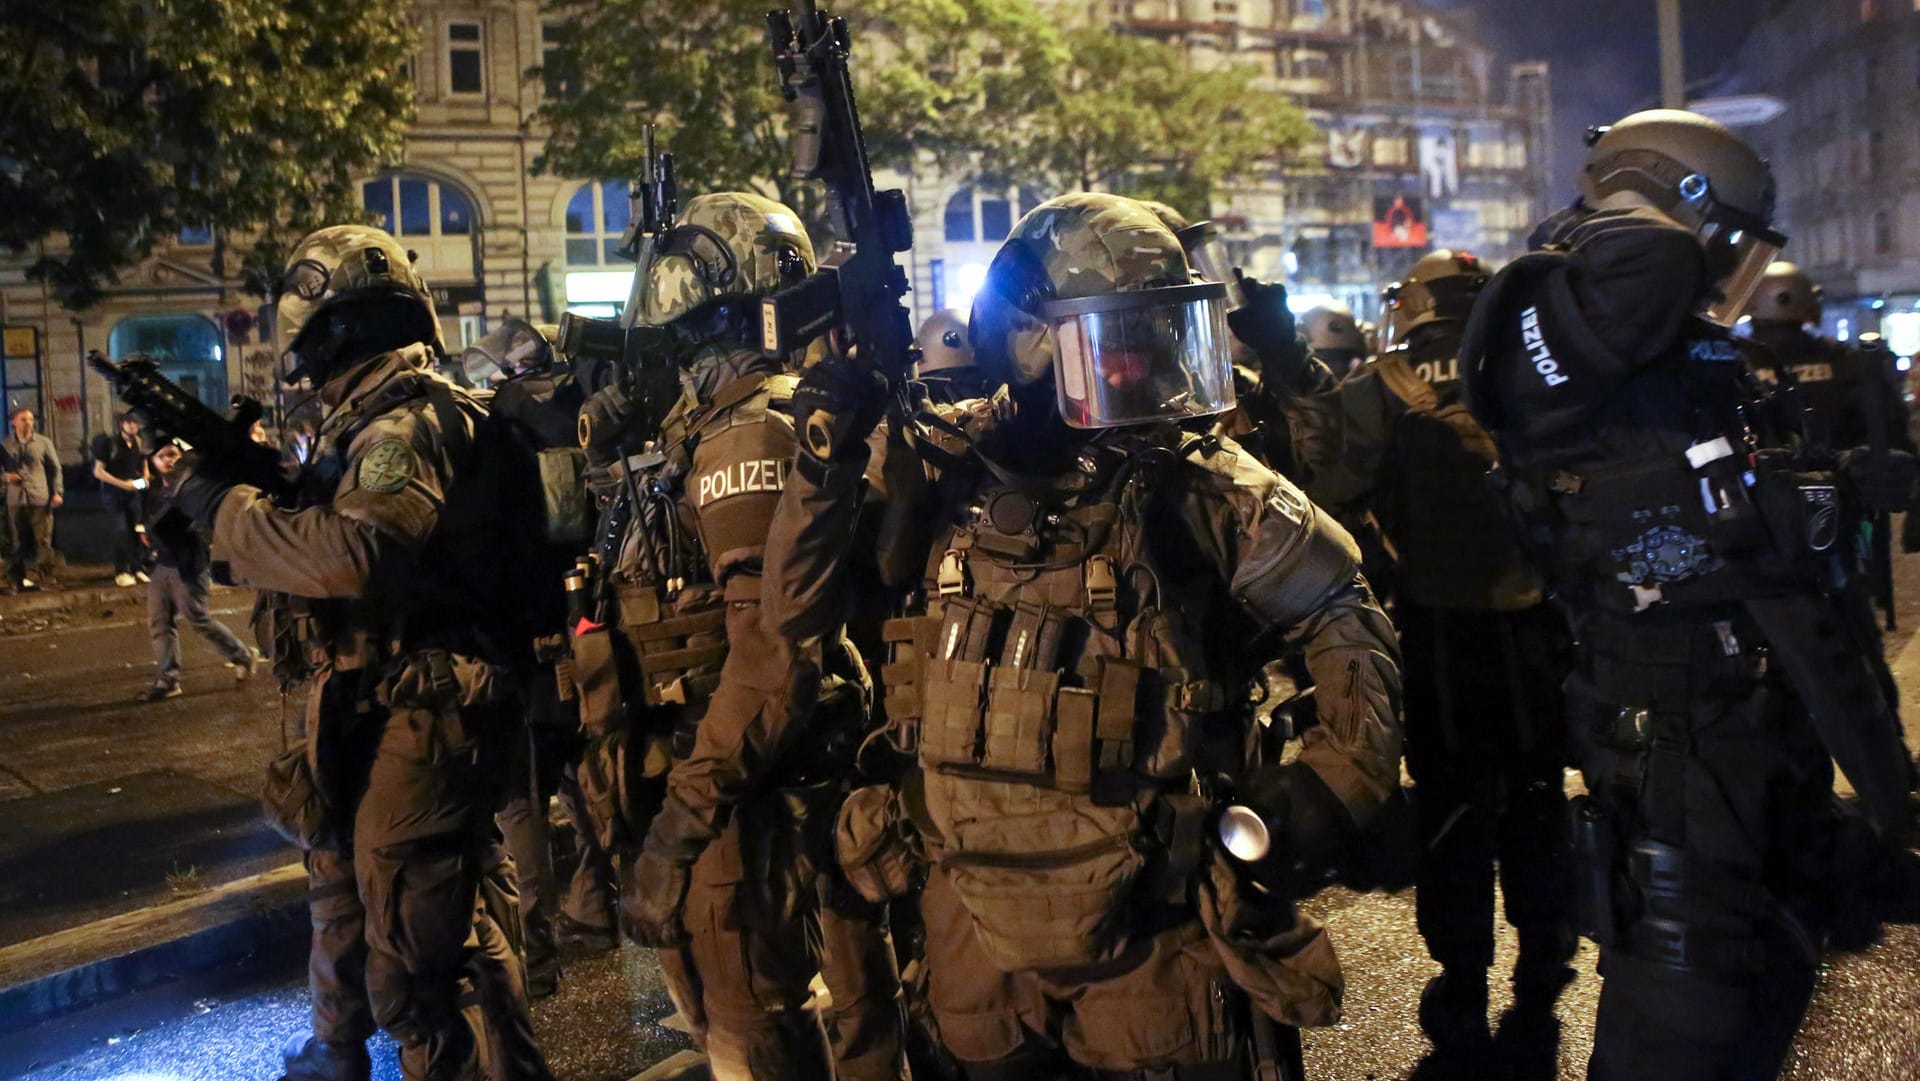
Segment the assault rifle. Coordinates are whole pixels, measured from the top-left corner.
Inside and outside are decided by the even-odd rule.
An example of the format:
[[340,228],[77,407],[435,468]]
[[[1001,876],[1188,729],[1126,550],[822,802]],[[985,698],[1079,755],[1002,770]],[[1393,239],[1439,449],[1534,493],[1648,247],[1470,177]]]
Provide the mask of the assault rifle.
[[183,442],[204,459],[218,460],[237,481],[259,488],[280,503],[290,503],[298,497],[296,481],[282,468],[281,455],[275,447],[255,442],[249,433],[253,424],[261,418],[264,409],[259,401],[242,395],[232,398],[232,415],[223,417],[161,374],[156,363],[145,354],[130,354],[117,364],[96,350],[88,352],[88,364],[111,383],[117,396],[130,407],[141,412],[159,432]]
[[767,14],[768,36],[784,96],[792,105],[793,179],[818,179],[825,184],[829,217],[836,237],[833,249],[814,275],[762,301],[762,350],[784,356],[837,326],[847,326],[866,360],[896,382],[910,374],[915,354],[910,316],[901,298],[909,291],[908,278],[893,256],[911,249],[912,231],[905,195],[898,189],[876,191],[856,105],[849,66],[851,43],[847,22],[821,11],[814,0],[797,0],[792,13],[781,9]]

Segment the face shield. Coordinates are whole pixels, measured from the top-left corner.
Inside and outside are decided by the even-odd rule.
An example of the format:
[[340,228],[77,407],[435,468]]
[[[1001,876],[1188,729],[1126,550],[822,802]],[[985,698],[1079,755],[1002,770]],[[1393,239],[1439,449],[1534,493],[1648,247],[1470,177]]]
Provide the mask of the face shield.
[[1177,232],[1176,236],[1186,254],[1190,266],[1201,278],[1222,284],[1226,290],[1224,299],[1226,311],[1236,310],[1244,305],[1244,300],[1225,241],[1217,227],[1210,221],[1201,221]]
[[1717,275],[1702,316],[1719,326],[1732,328],[1745,311],[1767,270],[1785,246],[1787,237],[1758,223],[1739,224],[1722,221],[1709,221],[1701,226],[1699,231],[1707,250],[1710,270]]
[[1224,285],[1218,281],[1046,302],[1041,310],[1055,343],[1054,365],[1059,412],[1069,426],[1085,429],[1209,416],[1233,408],[1235,401]]

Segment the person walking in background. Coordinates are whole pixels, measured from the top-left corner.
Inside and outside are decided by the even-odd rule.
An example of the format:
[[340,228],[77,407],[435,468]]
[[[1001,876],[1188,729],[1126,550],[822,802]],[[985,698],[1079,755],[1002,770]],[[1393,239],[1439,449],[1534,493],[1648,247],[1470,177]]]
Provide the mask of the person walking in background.
[[119,416],[116,432],[96,434],[91,445],[92,475],[100,483],[103,503],[114,516],[116,528],[114,550],[114,585],[125,588],[150,579],[141,568],[142,554],[138,532],[143,520],[143,494],[150,482],[146,447],[141,437],[139,419],[129,410]]
[[26,592],[57,584],[50,580],[53,567],[53,511],[63,505],[64,482],[56,449],[50,439],[35,432],[36,417],[31,408],[22,408],[11,414],[7,438],[0,440],[8,470],[0,475],[6,486],[7,515],[15,537],[7,577]]
[[181,695],[181,665],[177,620],[184,614],[190,626],[222,653],[238,684],[250,679],[256,663],[256,653],[209,613],[210,575],[210,540],[202,528],[172,504],[171,497],[183,476],[176,471],[182,454],[178,446],[168,442],[153,453],[150,463],[157,482],[141,534],[155,561],[148,587],[149,630],[156,658],[155,682],[137,696],[140,701],[156,701]]

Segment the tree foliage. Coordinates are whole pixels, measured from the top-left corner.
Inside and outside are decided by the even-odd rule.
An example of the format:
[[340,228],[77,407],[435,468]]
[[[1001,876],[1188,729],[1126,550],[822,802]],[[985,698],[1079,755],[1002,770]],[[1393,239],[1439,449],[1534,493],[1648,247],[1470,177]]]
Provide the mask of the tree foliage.
[[350,178],[399,156],[402,130],[411,110],[411,89],[403,68],[418,43],[403,6],[379,0],[8,0],[0,10],[0,176],[0,243],[17,254],[48,244],[28,269],[64,303],[78,308],[99,299],[102,287],[186,226],[209,227],[216,237],[262,231],[265,249],[323,221],[363,215]]
[[[1255,88],[1258,72],[1243,64],[1212,71],[1192,70],[1177,48],[1103,28],[1062,29],[1030,0],[868,0],[847,10],[855,44],[855,82],[870,153],[876,165],[904,168],[929,159],[940,172],[1050,185],[1053,190],[1102,187],[1155,197],[1204,213],[1214,180],[1247,172],[1303,143],[1313,128],[1286,96]],[[549,0],[549,10],[562,17],[549,65],[528,72],[565,92],[550,96],[535,118],[550,131],[536,169],[578,177],[630,177],[641,171],[643,124],[657,123],[661,145],[674,151],[687,192],[743,188],[778,197],[806,213],[808,189],[789,181],[785,116],[765,38],[766,0]]]
[[1067,63],[1053,72],[1053,98],[1046,122],[1027,129],[1016,157],[1018,172],[1049,181],[1056,188],[1090,190],[1102,187],[1165,201],[1204,216],[1216,181],[1244,174],[1305,144],[1315,129],[1287,95],[1257,87],[1258,69],[1241,63],[1211,70],[1194,69],[1176,48],[1151,40],[1087,26],[1065,32]]
[[[686,191],[752,189],[801,207],[808,200],[788,176],[791,157],[785,134],[786,105],[780,94],[765,34],[768,0],[552,0],[548,10],[563,17],[549,63],[528,73],[564,91],[547,99],[535,118],[549,129],[546,151],[534,162],[537,170],[582,177],[630,177],[641,171],[644,123],[655,123],[659,147],[672,150]],[[932,154],[944,168],[1009,145],[1002,133],[1044,99],[1046,69],[1061,59],[1057,36],[1028,0],[873,0],[848,13],[854,40],[854,78],[870,155],[877,166],[907,167],[918,152]]]

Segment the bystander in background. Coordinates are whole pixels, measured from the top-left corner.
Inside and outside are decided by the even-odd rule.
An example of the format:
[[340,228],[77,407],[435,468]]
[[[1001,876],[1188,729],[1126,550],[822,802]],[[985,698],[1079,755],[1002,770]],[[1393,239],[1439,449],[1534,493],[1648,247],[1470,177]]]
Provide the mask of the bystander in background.
[[64,482],[56,449],[50,439],[35,432],[36,417],[31,409],[22,407],[9,417],[9,432],[1,443],[6,461],[6,471],[0,477],[5,483],[7,515],[13,536],[13,546],[8,565],[8,581],[26,592],[57,585],[50,579],[54,565],[53,512],[64,503]]
[[101,486],[102,501],[114,518],[114,585],[125,588],[150,579],[142,569],[142,549],[137,533],[143,519],[143,494],[150,482],[146,448],[140,432],[140,421],[132,411],[119,415],[116,432],[96,434],[91,444],[92,474]]
[[251,677],[258,659],[255,651],[209,614],[211,579],[210,540],[200,526],[174,506],[170,498],[185,474],[177,469],[182,454],[177,445],[166,443],[153,453],[150,462],[156,482],[149,490],[149,511],[143,533],[154,564],[148,589],[149,629],[156,660],[155,682],[137,696],[142,701],[154,701],[179,696],[182,667],[177,621],[184,614],[190,626],[222,653],[238,684]]

